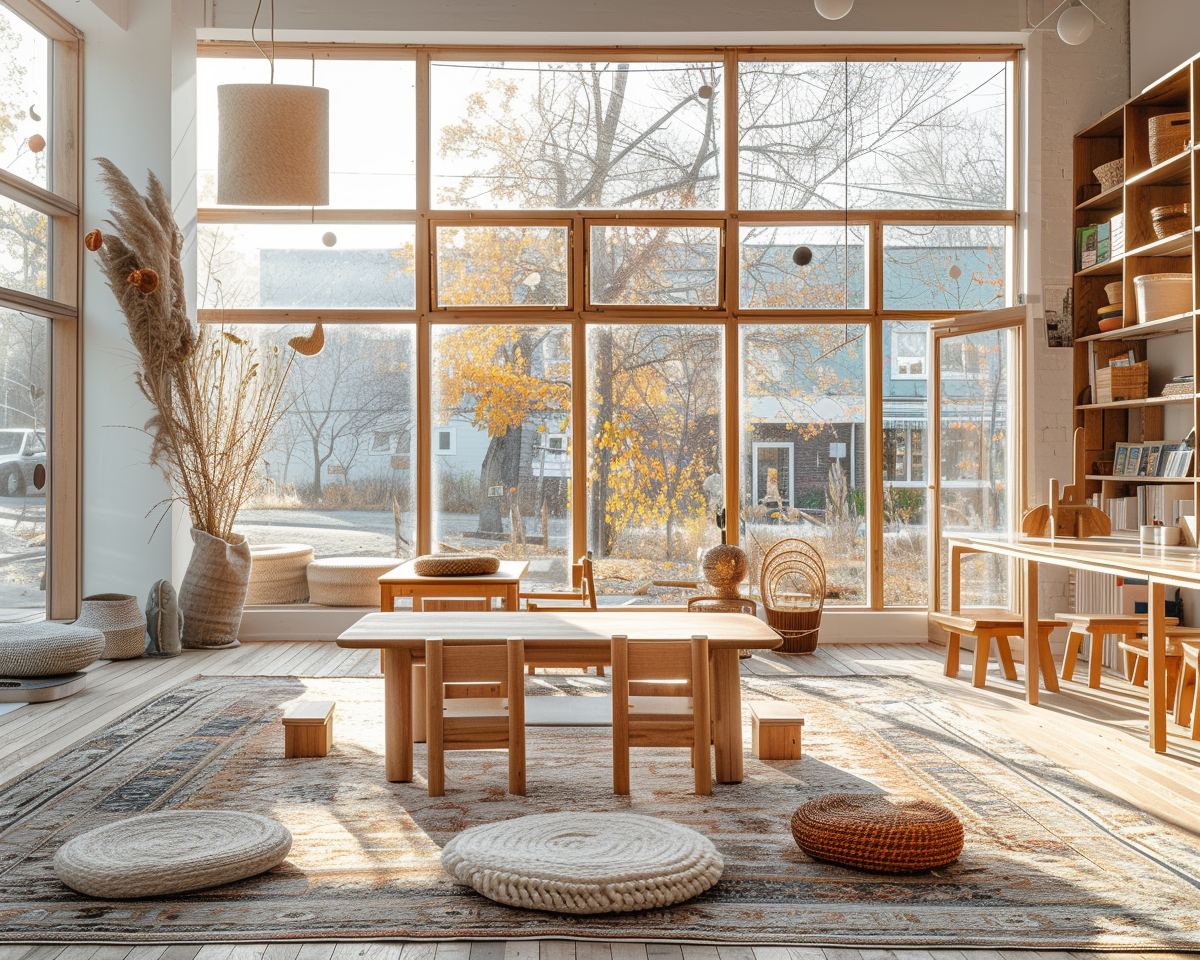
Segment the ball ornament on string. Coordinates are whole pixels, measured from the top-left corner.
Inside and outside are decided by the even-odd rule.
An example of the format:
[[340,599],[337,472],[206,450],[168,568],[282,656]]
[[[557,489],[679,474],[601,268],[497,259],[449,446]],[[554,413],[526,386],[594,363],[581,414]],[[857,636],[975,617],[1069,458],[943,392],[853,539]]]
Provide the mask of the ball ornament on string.
[[698,93],[699,98],[703,100],[710,100],[713,94],[713,89],[711,85],[706,84],[699,86]]
[[46,141],[42,135],[38,134],[34,134],[29,138],[28,143],[30,151],[34,153],[40,153],[46,148]]
[[953,280],[958,280],[962,274],[961,268],[956,264],[950,266],[948,271],[949,277]]
[[792,259],[795,264],[802,267],[808,265],[813,260],[813,252],[811,248],[805,245],[802,245],[795,248],[792,255]]
[[322,237],[322,243],[327,247],[332,247],[336,245],[337,241],[337,236],[333,231],[325,232]]

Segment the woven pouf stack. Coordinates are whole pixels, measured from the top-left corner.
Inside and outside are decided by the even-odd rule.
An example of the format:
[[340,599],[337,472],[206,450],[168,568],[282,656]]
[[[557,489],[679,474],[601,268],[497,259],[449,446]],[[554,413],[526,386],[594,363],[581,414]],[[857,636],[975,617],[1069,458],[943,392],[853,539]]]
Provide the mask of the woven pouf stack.
[[883,872],[904,873],[943,867],[957,860],[963,848],[964,834],[961,824],[952,812],[939,804],[912,798],[862,794],[830,794],[805,803],[795,811],[791,821],[792,833],[799,847],[813,857],[846,866]]
[[395,558],[367,557],[352,557],[348,558],[324,558],[311,562],[306,569],[310,603],[342,607],[359,606],[379,608],[381,598],[379,578],[397,567],[400,562]]
[[251,877],[277,866],[287,857],[292,841],[291,833],[278,822],[253,814],[227,811],[181,810],[138,815],[94,829],[67,842],[56,852],[53,863],[55,873],[64,884],[89,896],[107,899],[126,899],[167,895],[203,889]]
[[314,547],[303,544],[251,544],[251,567],[246,604],[283,604],[303,602],[309,598],[307,570],[314,557]]
[[669,821],[627,813],[563,813],[522,817],[473,827],[454,837],[443,849],[442,865],[449,874],[492,900],[515,907],[571,914],[594,914],[654,909],[685,901],[714,886],[723,872],[723,860],[713,844],[698,832]]
[[416,558],[413,563],[413,570],[417,575],[426,577],[451,576],[478,576],[496,573],[500,567],[500,560],[494,556],[483,554],[448,554],[444,555],[426,555]]
[[14,678],[59,676],[74,673],[96,661],[105,649],[105,634],[97,629],[46,621],[35,623],[6,625],[0,629],[0,676]]

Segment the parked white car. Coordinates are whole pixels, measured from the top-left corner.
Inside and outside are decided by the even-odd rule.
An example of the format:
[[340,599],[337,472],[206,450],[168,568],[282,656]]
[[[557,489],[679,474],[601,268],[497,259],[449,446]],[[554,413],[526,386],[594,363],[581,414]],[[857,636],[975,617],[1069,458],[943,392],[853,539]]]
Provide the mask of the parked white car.
[[46,456],[45,434],[42,430],[12,428],[0,429],[0,497],[13,498],[44,494],[44,479],[40,485],[35,482],[35,472],[40,465],[45,470]]

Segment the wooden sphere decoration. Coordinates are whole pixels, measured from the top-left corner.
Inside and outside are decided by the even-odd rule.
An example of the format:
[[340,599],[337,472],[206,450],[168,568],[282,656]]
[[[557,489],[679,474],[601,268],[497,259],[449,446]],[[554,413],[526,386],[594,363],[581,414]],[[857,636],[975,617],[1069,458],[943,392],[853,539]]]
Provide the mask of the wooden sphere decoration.
[[797,265],[802,267],[807,265],[813,260],[813,252],[809,246],[802,245],[795,248],[792,255],[793,262]]
[[33,134],[28,141],[29,149],[34,153],[40,153],[46,148],[46,140],[41,134]]
[[699,97],[704,100],[710,100],[713,94],[713,89],[711,85],[706,84],[699,86],[698,93]]
[[337,241],[337,236],[332,230],[327,232],[322,235],[322,243],[327,247],[333,247]]

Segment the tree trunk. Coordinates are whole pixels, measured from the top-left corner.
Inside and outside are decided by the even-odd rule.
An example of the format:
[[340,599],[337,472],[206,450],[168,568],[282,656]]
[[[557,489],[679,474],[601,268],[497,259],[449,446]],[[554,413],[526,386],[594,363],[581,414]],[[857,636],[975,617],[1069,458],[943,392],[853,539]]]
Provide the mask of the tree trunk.
[[320,456],[318,443],[314,440],[313,445],[313,480],[311,494],[310,494],[314,502],[319,502],[323,495],[321,475],[321,471],[324,461]]
[[[590,507],[590,544],[596,552],[597,559],[608,558],[614,545],[615,533],[606,516],[606,506],[611,465],[611,451],[606,448],[595,452],[595,474],[592,484],[592,494]],[[600,399],[593,425],[593,437],[602,434],[604,424],[612,422],[614,415],[613,390],[613,336],[610,330],[599,328],[597,332],[597,389]]]
[[[503,504],[507,502],[510,494],[519,485],[523,428],[518,426],[507,431],[504,435],[491,438],[481,469],[478,530],[482,533],[503,533]],[[503,494],[499,497],[489,496],[489,487],[499,486]]]

